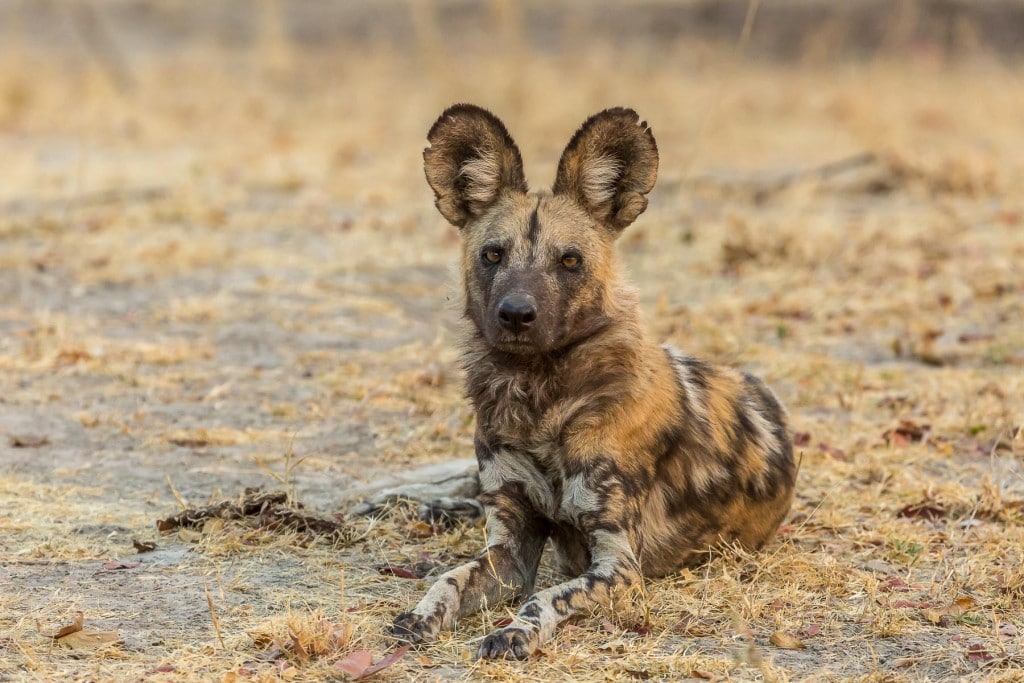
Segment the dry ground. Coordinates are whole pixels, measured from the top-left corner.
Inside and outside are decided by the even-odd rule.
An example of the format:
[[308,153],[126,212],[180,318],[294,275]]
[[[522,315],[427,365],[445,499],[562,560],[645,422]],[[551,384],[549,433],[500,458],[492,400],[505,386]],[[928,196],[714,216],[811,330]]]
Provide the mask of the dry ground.
[[[646,213],[619,244],[656,333],[689,352],[754,370],[767,378],[790,408],[802,458],[797,501],[778,541],[762,555],[724,554],[700,569],[648,584],[644,597],[569,625],[541,654],[526,663],[476,663],[469,656],[503,610],[480,616],[376,675],[381,679],[562,680],[1024,680],[1024,266],[1024,84],[1016,71],[981,57],[950,65],[926,50],[899,60],[782,67],[697,48],[658,55],[596,46],[565,55],[527,49],[512,29],[446,51],[422,16],[421,45],[405,51],[289,50],[281,41],[228,51],[199,43],[172,55],[128,55],[134,86],[120,91],[102,66],[81,50],[42,52],[7,42],[0,75],[0,680],[308,680],[347,676],[335,663],[360,650],[387,653],[382,631],[391,616],[417,599],[431,576],[481,547],[481,529],[432,530],[402,513],[381,522],[351,520],[352,541],[337,549],[287,533],[230,525],[159,535],[154,522],[189,504],[238,495],[245,486],[285,487],[314,509],[343,512],[345,497],[376,476],[471,454],[472,417],[461,397],[448,295],[458,236],[435,212],[419,166],[425,132],[443,105],[467,99],[495,109],[517,136],[534,184],[549,183],[560,148],[587,114],[613,104],[630,104],[652,123],[662,154],[660,178]],[[89,632],[117,632],[113,645],[69,651],[50,637],[81,611]],[[843,172],[798,173],[868,152]],[[135,555],[132,539],[156,542],[157,550]],[[428,579],[402,579],[385,568],[411,569]]]

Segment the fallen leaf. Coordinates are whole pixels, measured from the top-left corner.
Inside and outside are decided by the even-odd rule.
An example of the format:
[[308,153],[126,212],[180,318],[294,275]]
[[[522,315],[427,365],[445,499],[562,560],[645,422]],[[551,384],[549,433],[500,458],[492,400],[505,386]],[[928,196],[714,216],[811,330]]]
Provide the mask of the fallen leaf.
[[935,502],[923,501],[922,502],[908,505],[904,507],[897,513],[897,517],[901,518],[916,519],[923,519],[929,521],[935,521],[946,516],[947,512],[945,508]]
[[825,443],[819,443],[818,447],[820,451],[828,455],[838,461],[847,462],[848,458],[845,452],[841,449],[829,445]]
[[421,520],[417,520],[409,525],[408,530],[410,536],[414,538],[426,538],[435,534],[435,528],[431,525]]
[[139,562],[127,562],[111,561],[103,564],[103,569],[109,571],[132,569],[139,567],[141,563]]
[[958,341],[961,343],[969,343],[987,341],[992,341],[995,337],[992,333],[974,332],[965,332],[958,336]]
[[142,553],[151,552],[157,549],[157,545],[155,542],[148,542],[140,541],[137,539],[132,539],[132,544],[136,551],[141,554]]
[[197,543],[203,538],[201,533],[190,529],[180,528],[178,531],[178,536],[182,541],[190,543]]
[[1008,210],[998,212],[997,217],[999,221],[1008,226],[1015,226],[1021,223],[1022,218],[1022,214],[1020,211]]
[[626,641],[620,638],[605,643],[599,646],[600,650],[619,653],[625,652],[627,645]]
[[718,632],[715,625],[701,619],[691,613],[685,613],[676,624],[672,630],[682,635],[693,637],[704,637],[713,635]]
[[223,530],[225,526],[225,520],[221,518],[209,518],[204,521],[202,526],[201,533],[205,535],[209,535],[217,533]]
[[715,682],[722,680],[722,678],[716,674],[709,672],[695,669],[689,672],[689,677],[703,680],[707,680]]
[[366,669],[362,673],[358,678],[371,675],[393,665],[405,656],[412,646],[409,643],[398,648],[384,657],[379,661]]
[[159,673],[171,673],[176,671],[176,667],[172,665],[162,665],[149,670],[145,672],[148,675]]
[[892,591],[898,591],[902,592],[909,591],[911,587],[904,581],[900,578],[895,576],[889,576],[880,586],[883,590]]
[[492,623],[492,628],[503,628],[511,624],[513,620],[510,616],[497,620]]
[[423,577],[411,569],[390,565],[382,565],[377,567],[378,572],[382,575],[392,575],[400,578],[411,579],[420,579]]
[[339,649],[344,649],[348,644],[351,638],[353,630],[352,624],[346,622],[337,628],[331,627],[331,636]]
[[804,634],[809,637],[813,637],[819,635],[821,632],[821,627],[815,624],[811,624],[804,629]]
[[894,566],[884,561],[875,559],[877,560],[872,560],[862,565],[863,568],[873,572],[876,572],[890,575],[896,572],[897,570]]
[[344,658],[334,662],[333,666],[348,674],[355,679],[360,677],[372,664],[372,652],[365,650],[358,650],[353,652]]
[[1013,624],[1008,622],[1004,622],[999,625],[997,633],[1001,637],[1016,637],[1018,634],[1018,628]]
[[811,435],[807,432],[795,432],[793,435],[793,446],[806,446],[810,444],[811,440]]
[[622,632],[619,628],[614,625],[609,619],[603,619],[602,622],[602,628],[606,631],[612,634],[618,634]]
[[296,632],[289,626],[289,634],[291,638],[291,651],[297,655],[301,661],[309,660],[309,653]]
[[781,630],[778,630],[771,634],[769,641],[771,644],[783,649],[803,649],[807,646],[799,639]]
[[627,631],[642,636],[646,636],[650,634],[651,630],[650,625],[646,623],[635,623],[637,624],[632,624],[627,627]]
[[919,425],[909,420],[900,420],[897,427],[885,431],[882,436],[886,443],[890,445],[905,445],[909,443],[924,441],[930,432],[931,428],[929,424]]
[[89,360],[93,357],[89,352],[78,349],[64,349],[59,352],[56,361],[58,365],[72,365],[85,360]]
[[55,639],[59,639],[71,634],[82,630],[84,626],[84,615],[82,611],[77,612],[73,621],[70,625],[65,626],[58,630],[52,637]]
[[967,647],[967,660],[974,662],[981,662],[993,660],[993,655],[989,653],[983,644],[979,643],[973,643]]
[[19,448],[34,448],[43,446],[49,444],[49,439],[46,435],[28,434],[11,434],[9,437],[9,442],[12,447]]
[[79,630],[55,640],[57,643],[72,650],[94,650],[104,646],[118,642],[120,638],[119,634],[115,631],[93,631]]
[[348,613],[352,613],[361,611],[372,608],[374,605],[371,603],[361,603],[361,604],[354,606],[349,607],[344,610]]
[[950,609],[951,613],[959,614],[971,610],[976,606],[976,602],[972,597],[964,595],[956,598]]
[[167,440],[170,444],[182,447],[195,448],[207,446],[212,443],[211,439],[203,435],[193,436],[184,435],[182,436],[168,436]]

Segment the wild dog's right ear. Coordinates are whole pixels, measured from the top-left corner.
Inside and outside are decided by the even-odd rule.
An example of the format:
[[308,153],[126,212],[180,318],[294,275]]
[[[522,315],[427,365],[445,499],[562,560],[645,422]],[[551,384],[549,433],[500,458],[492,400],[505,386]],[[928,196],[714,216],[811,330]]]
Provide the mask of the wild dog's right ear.
[[445,110],[427,133],[430,144],[423,152],[426,179],[436,195],[435,204],[442,215],[455,226],[462,228],[472,219],[481,216],[506,191],[527,192],[527,186],[520,152],[503,123],[487,110],[471,104],[456,104]]
[[576,200],[594,219],[618,233],[633,222],[647,207],[646,195],[654,186],[658,168],[658,150],[651,130],[634,110],[623,108],[611,108],[590,117],[572,137],[561,157],[553,187],[554,194],[566,195]]

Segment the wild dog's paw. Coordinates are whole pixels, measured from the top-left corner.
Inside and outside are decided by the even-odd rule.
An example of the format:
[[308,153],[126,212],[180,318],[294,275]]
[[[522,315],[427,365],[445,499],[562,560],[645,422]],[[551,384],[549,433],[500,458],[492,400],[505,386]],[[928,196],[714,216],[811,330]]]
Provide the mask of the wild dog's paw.
[[492,633],[485,638],[478,651],[478,658],[487,659],[514,659],[523,660],[528,658],[536,649],[538,645],[537,633],[516,626],[508,626]]
[[396,618],[389,630],[390,635],[397,640],[414,644],[431,642],[436,639],[439,631],[439,627],[436,619],[431,619],[412,612],[406,612]]

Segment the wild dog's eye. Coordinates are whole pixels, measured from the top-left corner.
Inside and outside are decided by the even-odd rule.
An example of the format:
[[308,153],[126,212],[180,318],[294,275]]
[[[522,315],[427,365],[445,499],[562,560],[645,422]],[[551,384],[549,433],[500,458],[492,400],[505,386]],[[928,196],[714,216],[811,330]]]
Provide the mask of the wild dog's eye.
[[562,256],[560,261],[563,266],[568,269],[575,269],[580,263],[582,259],[580,255],[574,252],[567,252]]
[[502,258],[502,252],[497,249],[489,248],[484,250],[482,256],[485,261],[490,264],[496,264],[500,262]]

